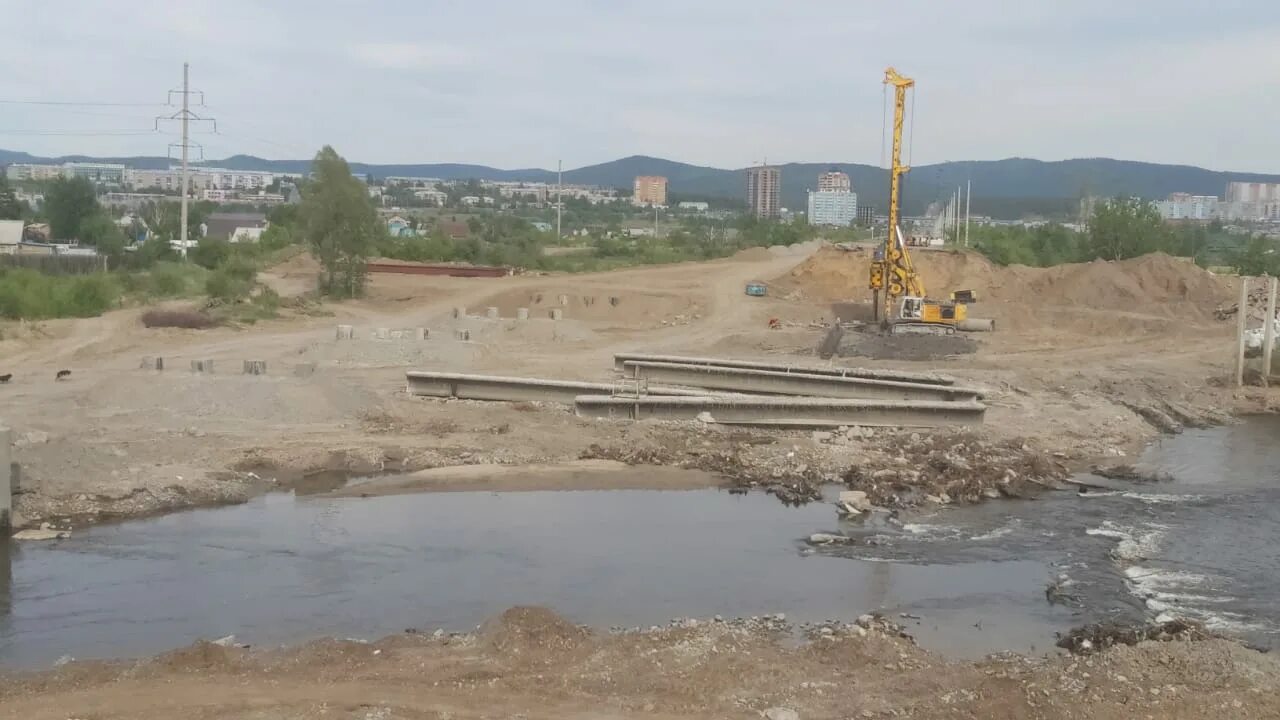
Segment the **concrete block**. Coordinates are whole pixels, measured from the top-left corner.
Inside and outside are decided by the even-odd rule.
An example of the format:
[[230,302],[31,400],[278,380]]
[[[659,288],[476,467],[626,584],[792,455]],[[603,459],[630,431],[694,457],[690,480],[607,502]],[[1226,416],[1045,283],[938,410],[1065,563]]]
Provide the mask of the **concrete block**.
[[567,294],[560,294],[558,297],[558,304],[561,306],[568,306],[569,298]]
[[354,339],[354,327],[351,325],[338,325],[336,329],[336,340],[349,340]]
[[164,361],[162,357],[143,357],[140,364],[141,369],[145,369],[161,371],[164,369]]
[[390,330],[389,339],[394,340],[402,340],[406,339],[410,336],[409,331],[398,329]]
[[527,320],[529,317],[529,308],[518,308],[516,312],[516,318],[519,320]]
[[454,335],[455,339],[461,341],[470,341],[470,330],[455,330]]
[[316,363],[312,362],[308,362],[304,363],[299,363],[293,367],[293,373],[295,377],[309,377],[314,374],[316,367]]
[[488,307],[486,310],[486,318],[491,319],[497,319],[500,317],[499,312],[499,308],[495,307]]
[[204,360],[192,360],[190,363],[192,372],[199,373],[214,373],[214,361],[210,359],[206,359]]
[[557,321],[563,319],[563,310],[556,308],[558,309],[552,309],[549,313],[550,319]]
[[12,502],[12,495],[13,491],[11,467],[12,439],[12,431],[6,427],[0,427],[0,530],[6,535],[11,526]]
[[374,332],[374,339],[379,340],[390,340],[390,328],[377,328]]
[[266,361],[256,360],[245,360],[243,363],[243,374],[260,375],[266,374],[267,370],[267,366]]
[[416,328],[416,334],[415,336],[417,340],[422,341],[427,340],[429,336],[429,332],[427,328],[423,328],[419,327],[421,328]]
[[466,307],[458,306],[453,309],[453,319],[461,319],[466,317],[467,313]]

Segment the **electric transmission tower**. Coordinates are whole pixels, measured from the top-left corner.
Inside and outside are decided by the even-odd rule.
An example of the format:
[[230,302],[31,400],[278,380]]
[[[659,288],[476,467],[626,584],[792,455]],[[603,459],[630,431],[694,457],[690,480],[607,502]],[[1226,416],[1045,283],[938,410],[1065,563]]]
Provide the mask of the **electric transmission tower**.
[[190,191],[189,168],[189,154],[192,149],[199,151],[199,161],[204,161],[203,146],[190,140],[189,127],[191,123],[211,123],[213,132],[217,132],[216,119],[209,117],[203,117],[191,111],[191,96],[196,94],[199,98],[196,106],[204,106],[204,95],[202,91],[191,90],[189,86],[189,63],[183,63],[183,88],[168,91],[166,104],[173,105],[173,95],[181,95],[181,110],[171,115],[156,117],[154,126],[158,132],[161,122],[179,121],[181,126],[181,143],[169,143],[168,155],[171,160],[174,147],[180,148],[182,178],[180,219],[181,229],[182,253],[186,253],[186,244],[189,238],[188,225],[188,202]]

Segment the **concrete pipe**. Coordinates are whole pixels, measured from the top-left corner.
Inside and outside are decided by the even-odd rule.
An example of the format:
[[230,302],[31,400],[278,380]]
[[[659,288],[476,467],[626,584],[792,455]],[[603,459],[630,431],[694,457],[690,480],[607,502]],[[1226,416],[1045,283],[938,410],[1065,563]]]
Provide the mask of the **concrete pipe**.
[[957,329],[964,332],[993,332],[995,329],[995,319],[969,318],[957,324]]

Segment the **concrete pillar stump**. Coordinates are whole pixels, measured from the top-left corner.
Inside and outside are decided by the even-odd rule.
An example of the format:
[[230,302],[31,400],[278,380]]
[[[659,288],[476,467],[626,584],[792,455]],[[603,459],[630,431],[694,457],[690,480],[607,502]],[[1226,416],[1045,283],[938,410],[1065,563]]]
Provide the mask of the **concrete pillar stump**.
[[336,329],[336,340],[349,340],[354,339],[354,327],[351,325],[338,325]]
[[489,319],[499,319],[499,309],[496,307],[488,307],[486,310],[486,317]]
[[567,306],[569,301],[568,294],[560,294],[558,297],[558,304],[562,306]]
[[214,369],[214,361],[209,359],[204,360],[192,360],[190,363],[192,372],[197,373],[213,373]]
[[427,328],[416,328],[416,339],[420,341],[424,341],[428,339],[429,335],[429,332]]
[[245,360],[243,363],[243,374],[258,375],[264,375],[267,371],[267,366],[266,361],[256,360]]
[[462,306],[456,306],[453,310],[453,318],[458,319],[465,318],[467,314],[466,308]]
[[454,333],[455,339],[461,341],[470,341],[470,330],[455,330]]
[[529,317],[529,308],[518,308],[516,312],[516,316],[518,320],[527,320]]
[[386,340],[390,339],[390,328],[377,328],[374,332],[374,338],[377,340]]
[[140,364],[140,368],[144,369],[162,371],[164,368],[164,361],[162,357],[151,357],[143,357]]
[[295,377],[309,377],[314,374],[316,368],[316,364],[311,362],[301,363],[294,366],[293,373]]
[[560,309],[552,309],[549,313],[550,319],[557,321],[563,319],[563,311]]

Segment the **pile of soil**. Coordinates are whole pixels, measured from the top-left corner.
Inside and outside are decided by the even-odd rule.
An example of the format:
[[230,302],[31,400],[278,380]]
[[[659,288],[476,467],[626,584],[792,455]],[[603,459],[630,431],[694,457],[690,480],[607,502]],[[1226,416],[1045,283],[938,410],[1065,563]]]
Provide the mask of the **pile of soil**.
[[[1136,329],[1131,322],[1109,327],[1107,316],[1155,318],[1177,321],[1213,321],[1215,309],[1233,296],[1232,279],[1220,277],[1186,260],[1159,253],[1122,261],[1097,261],[1044,268],[1017,266],[999,267],[976,252],[929,250],[915,250],[911,256],[931,296],[944,297],[954,290],[973,290],[979,298],[970,315],[979,316],[999,315],[1018,324],[1051,322],[1036,308],[1053,307],[1087,318],[1089,331],[1130,331]],[[796,291],[810,300],[868,302],[872,297],[867,285],[870,250],[859,248],[849,251],[833,247],[821,249],[786,275],[774,280],[774,285]],[[1096,311],[1106,311],[1101,318]]]
[[945,359],[949,357],[975,353],[979,344],[973,339],[962,334],[944,335],[888,335],[873,329],[866,332],[844,332],[834,352],[842,357],[867,357],[875,359],[920,361]]

